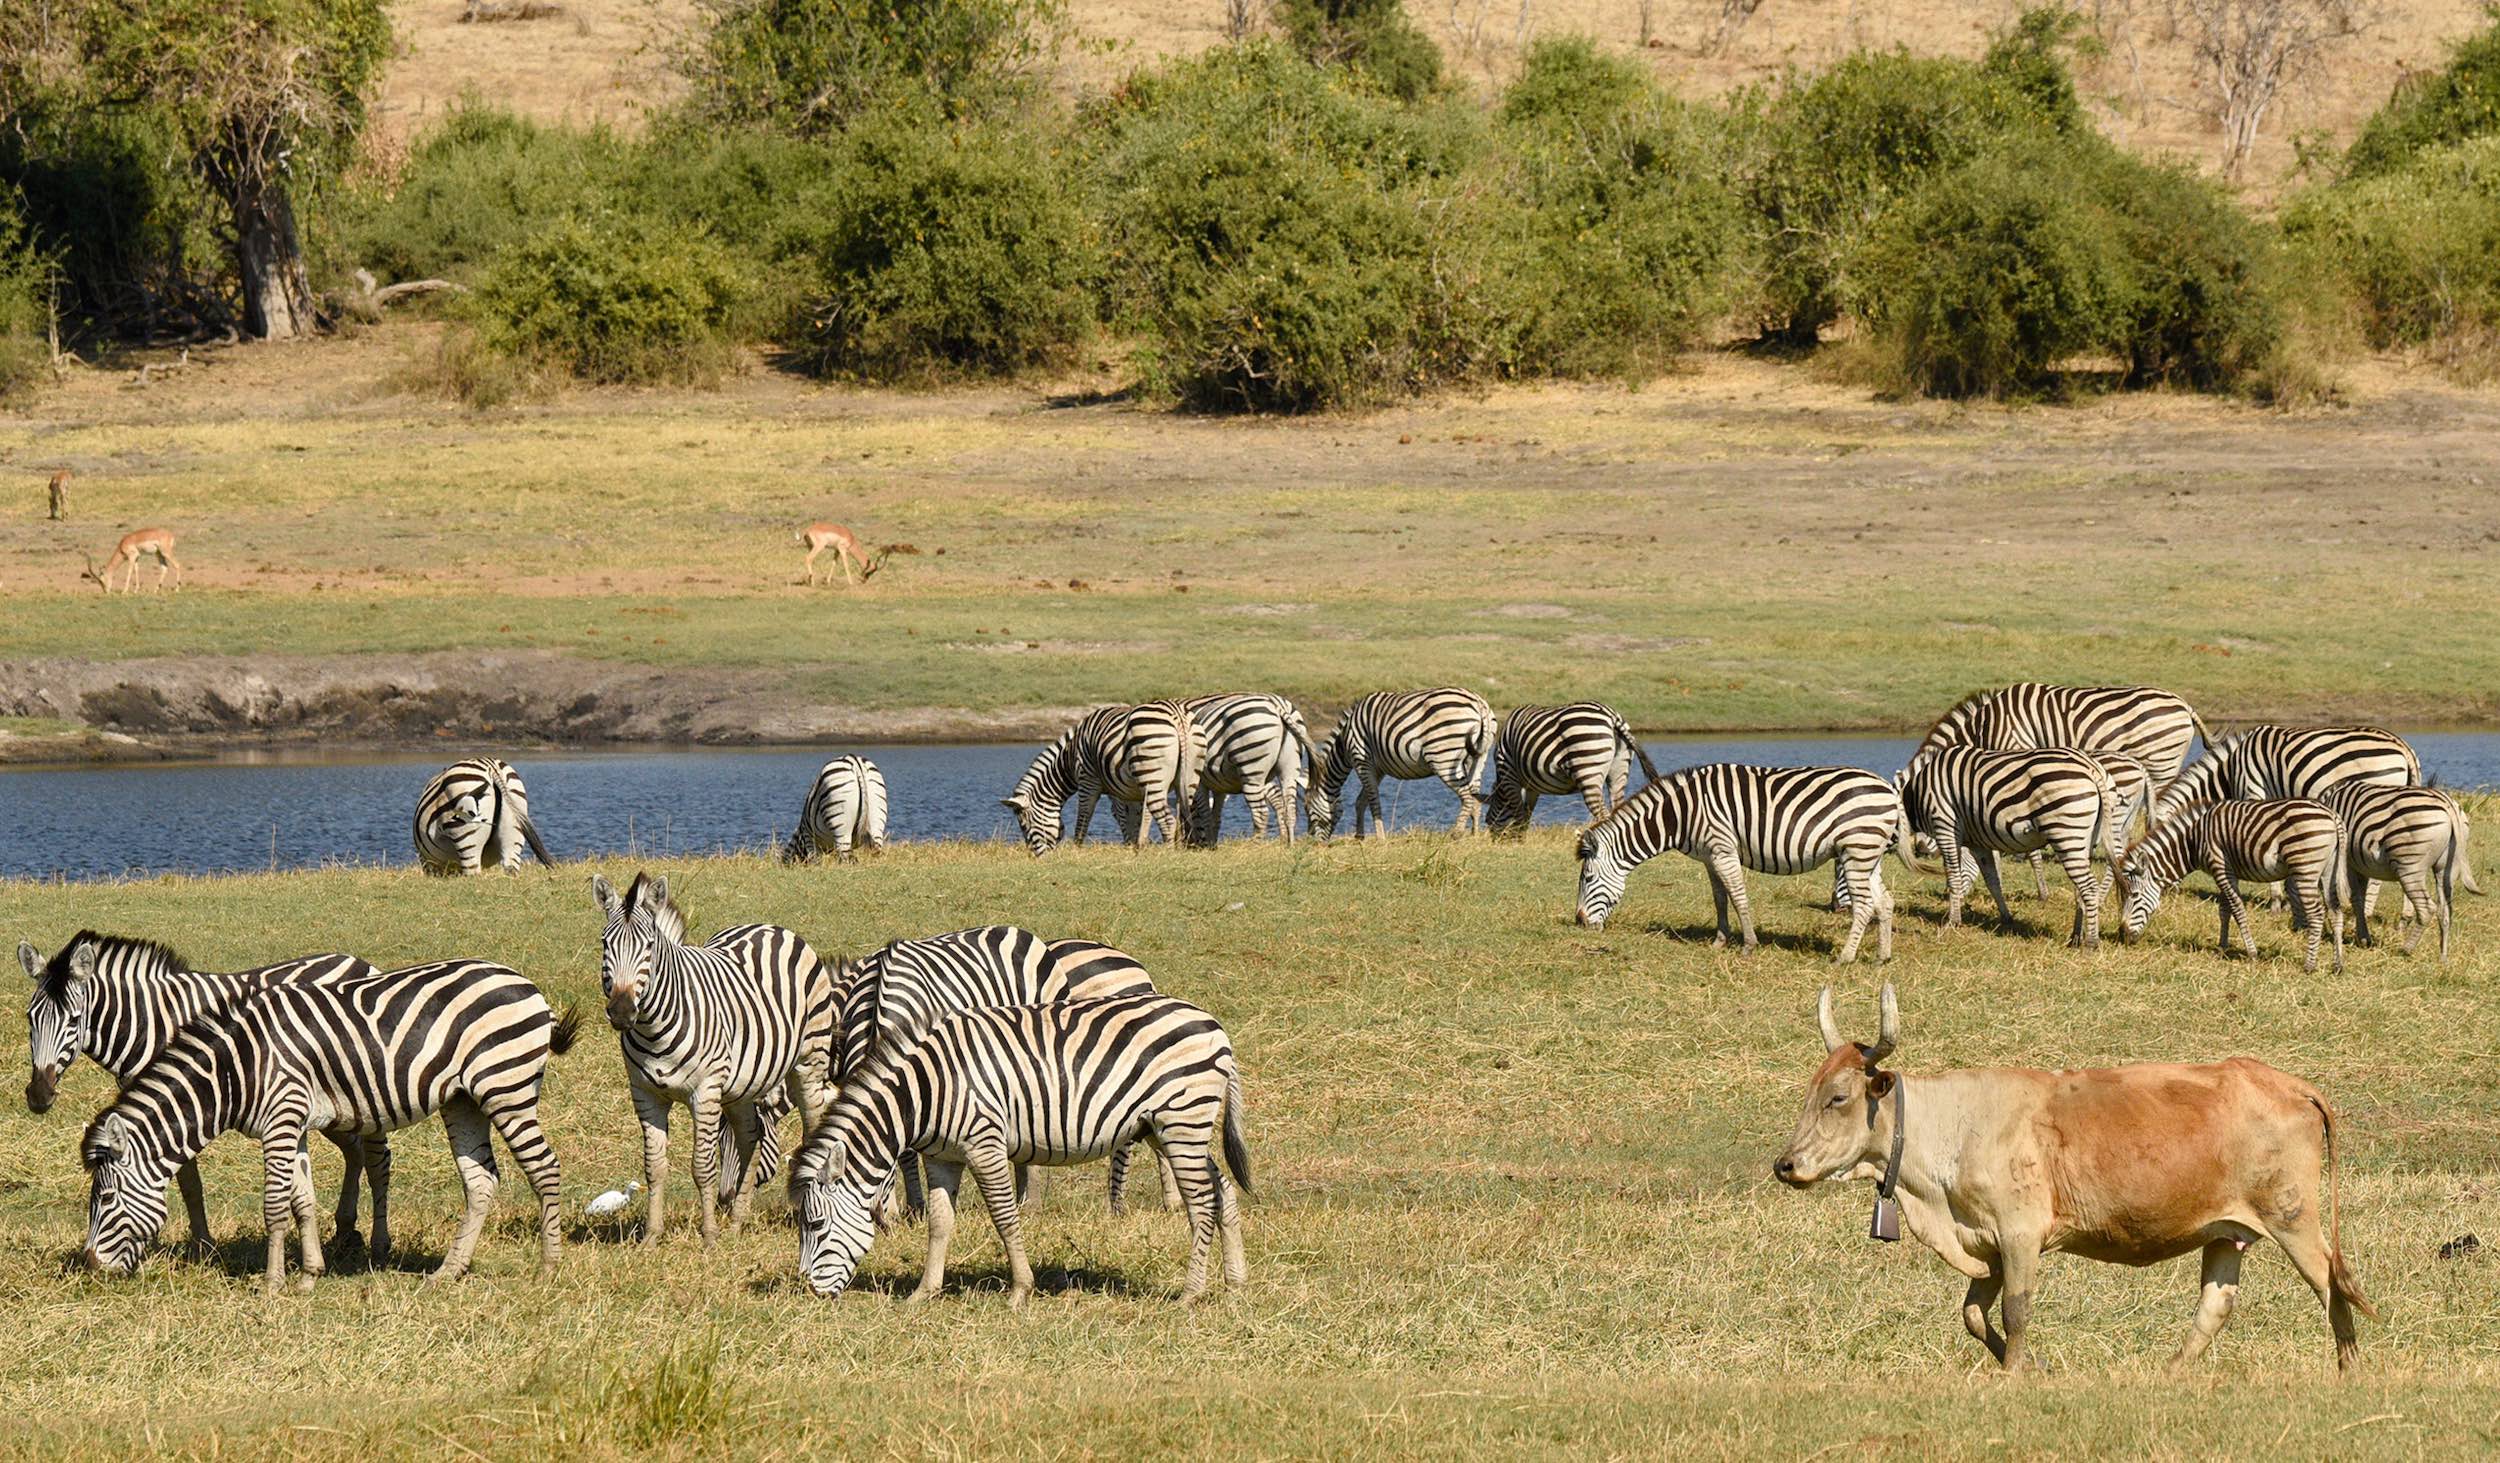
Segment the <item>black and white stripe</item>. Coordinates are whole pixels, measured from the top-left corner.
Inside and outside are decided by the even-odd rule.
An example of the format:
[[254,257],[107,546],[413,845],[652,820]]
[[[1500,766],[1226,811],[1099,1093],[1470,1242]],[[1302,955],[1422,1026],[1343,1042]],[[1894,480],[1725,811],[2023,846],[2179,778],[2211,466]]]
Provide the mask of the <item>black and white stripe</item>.
[[1971,886],[1983,877],[2005,926],[2015,924],[1997,866],[1997,854],[2030,855],[2044,851],[2054,856],[2074,887],[2077,905],[2068,944],[2090,947],[2099,944],[2102,881],[2091,866],[2097,845],[2114,867],[2121,855],[2120,832],[2128,810],[2107,770],[2093,754],[2065,750],[1995,751],[1948,745],[1917,756],[1900,777],[1900,794],[1910,832],[1926,836],[1943,860],[1948,878],[1948,926],[1958,926]]
[[283,1287],[288,1228],[298,1233],[305,1289],[324,1268],[303,1141],[312,1130],[378,1137],[440,1111],[468,1201],[463,1223],[433,1279],[455,1280],[467,1270],[499,1184],[491,1139],[500,1133],[540,1201],[541,1274],[552,1273],[558,1257],[560,1173],[536,1113],[546,1062],[571,1047],[576,1017],[556,1018],[536,986],[509,968],[483,961],[453,960],[329,981],[277,984],[188,1024],[88,1128],[80,1150],[91,1181],[86,1262],[95,1269],[128,1274],[165,1217],[165,1182],[220,1132],[240,1130],[263,1144],[268,1289]]
[[1525,831],[1539,796],[1579,795],[1594,822],[1623,799],[1628,788],[1631,767],[1636,759],[1648,784],[1658,780],[1659,772],[1622,716],[1600,702],[1585,701],[1557,707],[1520,706],[1502,722],[1492,759],[1493,783],[1486,824],[1492,832]]
[[1056,847],[1062,836],[1062,817],[1071,796],[1078,801],[1073,841],[1083,844],[1097,800],[1111,796],[1124,840],[1142,848],[1148,821],[1170,843],[1180,842],[1200,771],[1201,753],[1190,718],[1179,701],[1163,700],[1128,706],[1102,706],[1082,717],[1037,757],[1003,805],[1015,813],[1029,849],[1038,857]]
[[489,866],[509,870],[520,867],[524,847],[544,865],[553,864],[531,818],[526,788],[516,771],[501,759],[479,758],[452,764],[426,785],[417,801],[413,834],[420,861],[427,873],[445,875],[476,873]]
[[831,852],[839,862],[850,862],[855,846],[877,851],[885,847],[887,823],[887,787],[882,771],[866,758],[852,753],[827,762],[817,776],[801,811],[798,826],[782,855],[783,863],[806,863],[822,852]]
[[[885,1049],[844,1087],[828,1119],[802,1146],[791,1167],[790,1198],[800,1220],[800,1269],[812,1292],[829,1298],[848,1287],[875,1234],[874,1213],[904,1151],[920,1153],[929,1173],[928,1260],[915,1299],[941,1289],[960,1179],[969,1168],[1009,1257],[1012,1304],[1021,1305],[1034,1283],[1021,1240],[1014,1171],[1019,1163],[1059,1166],[1099,1160],[1140,1139],[1157,1149],[1177,1179],[1191,1218],[1192,1246],[1183,1299],[1204,1293],[1210,1248],[1221,1233],[1226,1282],[1237,1285],[1246,1279],[1234,1185],[1251,1187],[1240,1084],[1230,1040],[1216,1019],[1193,1005],[1163,995],[957,1011],[940,1017],[915,1044]],[[1213,1151],[1221,1132],[1222,1170]]]
[[2419,785],[2422,781],[2418,756],[2404,739],[2383,729],[2369,726],[2313,727],[2261,725],[2208,742],[2207,754],[2155,796],[2154,821],[2167,822],[2186,808],[2221,800],[2315,799],[2332,786],[2351,781],[2389,786]]
[[[829,1105],[836,1001],[832,974],[805,940],[787,928],[758,924],[725,929],[701,945],[686,945],[684,916],[669,898],[666,879],[639,874],[621,898],[603,877],[593,876],[593,892],[604,916],[601,977],[609,1023],[617,1030],[642,1131],[647,1207],[644,1243],[657,1244],[664,1232],[670,1109],[681,1101],[691,1109],[694,1125],[694,1171],[703,1241],[708,1247],[717,1236],[717,1204],[724,1191],[731,1197],[733,1230],[746,1216],[757,1174],[762,1124],[758,1100],[781,1094],[765,1111],[775,1116],[795,1106],[810,1129]],[[724,1138],[735,1170],[725,1177],[720,1168]]]
[[1836,958],[1844,963],[1854,960],[1870,917],[1878,923],[1878,958],[1890,959],[1893,901],[1881,878],[1880,859],[1902,837],[1903,807],[1893,786],[1871,772],[1846,767],[1771,768],[1731,764],[1711,764],[1674,771],[1631,797],[1578,838],[1580,923],[1602,927],[1621,900],[1629,871],[1662,852],[1677,851],[1702,862],[1710,876],[1717,921],[1716,946],[1727,942],[1729,905],[1734,903],[1747,952],[1758,944],[1743,873],[1797,874],[1836,861],[1839,881],[1850,894],[1851,929]]
[[2192,872],[2203,871],[2215,879],[2221,903],[2221,944],[2227,953],[2235,920],[2244,952],[2253,958],[2256,950],[2236,880],[2287,881],[2293,898],[2295,926],[2307,934],[2305,969],[2316,970],[2322,931],[2332,930],[2338,972],[2344,964],[2340,921],[2327,913],[2342,880],[2343,832],[2339,815],[2322,803],[2310,799],[2224,800],[2200,805],[2156,825],[2127,851],[2117,870],[2123,925],[2129,941],[2140,935],[2168,889]]
[[2345,884],[2334,892],[2331,904],[2348,900],[2356,915],[2356,943],[2366,946],[2375,943],[2368,922],[2367,887],[2372,880],[2394,881],[2404,890],[2408,910],[2419,923],[2404,947],[2409,954],[2434,918],[2439,928],[2439,959],[2444,963],[2451,943],[2453,893],[2460,882],[2472,887],[2468,855],[2469,824],[2463,809],[2447,793],[2430,787],[2393,787],[2348,779],[2325,790],[2316,799],[2335,812],[2343,824]]
[[2053,748],[2126,754],[2140,759],[2161,787],[2177,777],[2195,737],[2203,732],[2202,724],[2184,700],[2166,691],[2148,687],[2092,687],[2018,683],[1972,694],[1943,715],[1922,738],[1914,755],[1944,746],[1963,745],[1995,750],[2040,750]]
[[1366,812],[1387,831],[1378,789],[1384,779],[1415,780],[1438,778],[1459,797],[1460,810],[1452,832],[1465,833],[1481,819],[1480,784],[1498,734],[1498,724],[1485,700],[1464,688],[1446,687],[1429,690],[1371,693],[1352,704],[1313,755],[1307,814],[1312,831],[1323,839],[1334,835],[1348,776],[1360,777],[1361,788],[1354,800],[1354,837],[1366,836]]
[[1190,698],[1182,703],[1192,722],[1202,754],[1202,765],[1191,810],[1191,843],[1211,847],[1219,841],[1224,797],[1242,795],[1251,816],[1254,837],[1265,837],[1271,815],[1283,840],[1294,839],[1296,808],[1312,746],[1300,711],[1286,697],[1268,694],[1213,694]]
[[[327,953],[235,973],[198,972],[164,944],[84,930],[44,962],[32,946],[21,941],[18,955],[35,988],[29,1004],[30,1076],[25,1095],[30,1112],[47,1112],[69,1067],[83,1053],[124,1086],[168,1045],[183,1026],[205,1014],[229,1009],[269,985],[292,982],[321,982],[372,974],[375,967],[353,956]],[[360,1190],[369,1181],[374,1210],[370,1252],[378,1262],[389,1252],[387,1206],[391,1156],[385,1138],[331,1133],[346,1163],[334,1218],[336,1243],[356,1244]],[[196,1251],[214,1247],[196,1164],[186,1161],[176,1173]]]

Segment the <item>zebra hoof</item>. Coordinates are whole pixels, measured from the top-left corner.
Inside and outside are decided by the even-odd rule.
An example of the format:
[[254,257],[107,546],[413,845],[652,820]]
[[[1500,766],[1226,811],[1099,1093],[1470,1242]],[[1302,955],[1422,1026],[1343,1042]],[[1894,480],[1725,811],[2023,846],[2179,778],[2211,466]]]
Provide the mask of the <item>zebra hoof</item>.
[[310,1295],[315,1288],[316,1274],[311,1272],[303,1272],[294,1277],[291,1288],[294,1293],[300,1295]]

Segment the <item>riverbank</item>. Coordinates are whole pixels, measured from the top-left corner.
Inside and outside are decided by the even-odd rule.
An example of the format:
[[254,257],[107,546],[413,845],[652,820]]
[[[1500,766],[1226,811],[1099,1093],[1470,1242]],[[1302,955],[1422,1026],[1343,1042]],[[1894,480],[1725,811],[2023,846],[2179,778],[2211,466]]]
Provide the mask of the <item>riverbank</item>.
[[[1941,880],[1904,891],[1897,960],[1905,1069],[2259,1055],[2319,1084],[2337,1104],[2343,1245],[2385,1321],[2361,1323],[2362,1371],[2338,1386],[2320,1307],[2273,1248],[2256,1248],[2230,1329],[2185,1380],[2161,1374],[2195,1298],[2192,1261],[2137,1270],[2053,1257],[2032,1335],[2047,1372],[2009,1387],[1985,1375],[1954,1314],[1963,1283],[1918,1246],[1866,1242],[1867,1185],[1799,1196],[1766,1176],[1817,1061],[1814,991],[1835,977],[1849,1034],[1871,1035],[1875,969],[1827,964],[1837,926],[1815,877],[1752,882],[1766,945],[1750,959],[1708,948],[1705,878],[1673,857],[1637,873],[1614,927],[1573,927],[1570,837],[1553,831],[1514,846],[1431,837],[1186,853],[917,846],[847,866],[784,869],[760,857],[659,862],[700,933],[750,919],[788,923],[830,954],[998,918],[1114,942],[1225,1022],[1239,1050],[1250,1120],[1249,1287],[1190,1314],[1174,1305],[1186,1235],[1170,1215],[1102,1213],[1100,1167],[1056,1177],[1026,1228],[1043,1293],[1010,1314],[996,1241],[976,1213],[959,1226],[949,1293],[925,1308],[898,1303],[919,1270],[918,1228],[881,1235],[852,1298],[823,1305],[795,1285],[795,1236],[768,1195],[762,1223],[706,1252],[684,1231],[655,1253],[577,1217],[583,1200],[639,1174],[639,1139],[615,1042],[596,1019],[598,921],[578,867],[459,882],[374,870],[55,887],[0,883],[0,928],[50,949],[83,925],[155,935],[218,969],[328,947],[392,964],[459,953],[502,958],[593,1015],[578,1049],[555,1064],[542,1112],[564,1169],[568,1243],[557,1279],[536,1281],[525,1194],[510,1169],[473,1278],[444,1293],[418,1287],[452,1234],[459,1195],[431,1121],[397,1139],[392,1214],[406,1269],[369,1274],[351,1251],[310,1299],[261,1299],[258,1151],[230,1137],[202,1165],[221,1257],[202,1266],[160,1252],[133,1281],[62,1275],[86,1205],[73,1140],[113,1084],[81,1063],[48,1117],[0,1107],[0,1289],[45,1332],[0,1382],[0,1447],[377,1458],[461,1445],[489,1456],[971,1451],[1229,1455],[1458,1454],[1754,1456],[1868,1449],[1939,1458],[2053,1455],[2440,1457],[2472,1454],[2500,1398],[2488,1318],[2500,1311],[2500,1138],[2481,1074],[2500,1033],[2490,905],[2467,899],[2452,962],[2356,950],[2345,973],[2302,976],[2285,920],[2259,913],[2260,963],[2218,957],[2208,899],[2175,895],[2143,946],[2064,951],[2065,895],[2016,901],[2028,935],[1940,928]],[[325,1218],[339,1171],[325,1149],[314,1166]],[[264,1386],[270,1355],[290,1357],[286,1387]]]

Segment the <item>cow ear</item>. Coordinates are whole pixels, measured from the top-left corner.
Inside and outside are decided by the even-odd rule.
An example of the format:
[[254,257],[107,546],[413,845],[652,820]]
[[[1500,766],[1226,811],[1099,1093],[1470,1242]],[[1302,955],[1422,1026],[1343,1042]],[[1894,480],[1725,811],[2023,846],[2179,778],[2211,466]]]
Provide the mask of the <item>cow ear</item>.
[[1898,1075],[1890,1071],[1878,1069],[1869,1072],[1867,1080],[1867,1092],[1870,1099],[1879,1101],[1888,1096]]
[[28,942],[21,940],[18,949],[18,955],[27,975],[30,980],[39,980],[41,972],[41,958],[39,952]]

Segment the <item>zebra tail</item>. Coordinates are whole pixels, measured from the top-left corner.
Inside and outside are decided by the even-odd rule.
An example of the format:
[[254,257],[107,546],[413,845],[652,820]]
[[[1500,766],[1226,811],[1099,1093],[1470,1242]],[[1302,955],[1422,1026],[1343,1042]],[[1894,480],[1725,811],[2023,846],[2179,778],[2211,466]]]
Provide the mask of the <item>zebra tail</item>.
[[1227,1071],[1223,1123],[1223,1144],[1225,1165],[1235,1186],[1245,1194],[1252,1192],[1250,1161],[1242,1126],[1243,1098],[1237,1072]]
[[549,1039],[551,1056],[562,1056],[569,1052],[574,1043],[582,1019],[578,1005],[569,1005],[562,1014],[556,1018]]
[[554,862],[535,827],[534,821],[525,813],[520,820],[520,830],[528,847],[543,867],[552,867]]
[[2470,825],[2461,808],[2451,819],[2452,828],[2449,861],[2449,874],[2455,886],[2481,897],[2486,893],[2474,880],[2468,856]]
[[1661,775],[1654,763],[1626,721],[1617,716],[1616,721],[1617,733],[1623,744],[1635,757],[1643,773],[1645,785],[1656,782]]
[[2210,753],[2216,742],[2216,737],[2192,708],[2188,708],[2188,714],[2196,734]]

